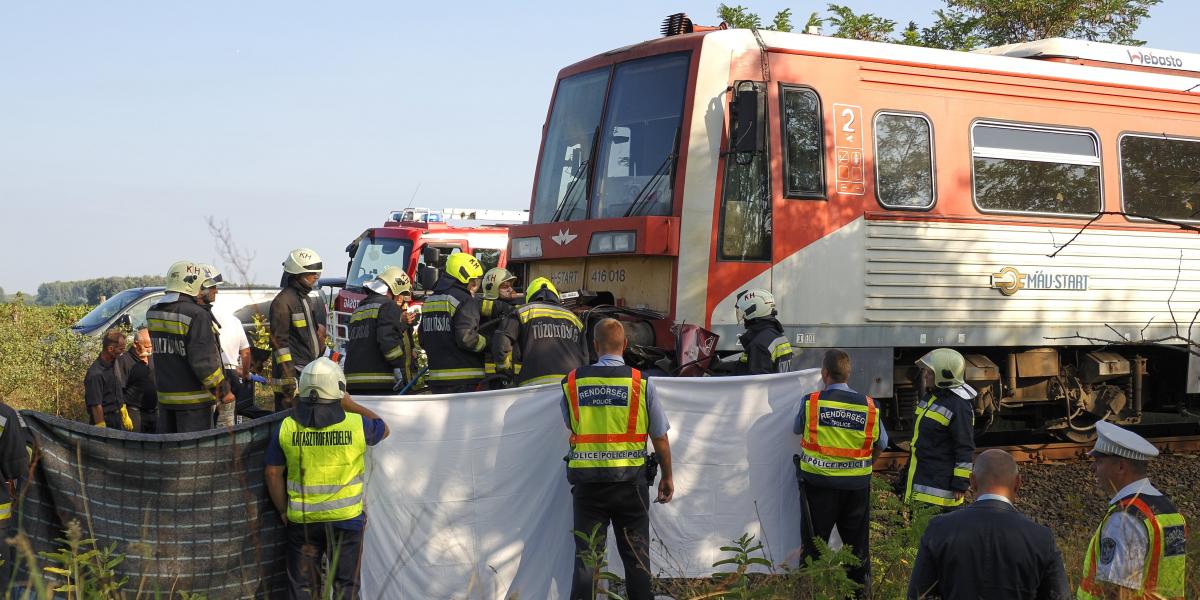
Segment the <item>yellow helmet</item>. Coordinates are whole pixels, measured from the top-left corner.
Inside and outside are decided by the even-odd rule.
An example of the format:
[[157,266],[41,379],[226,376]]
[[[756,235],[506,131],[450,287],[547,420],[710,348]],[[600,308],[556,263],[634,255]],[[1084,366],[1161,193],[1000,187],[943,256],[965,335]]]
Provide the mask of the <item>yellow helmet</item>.
[[395,266],[390,266],[377,276],[377,279],[386,285],[387,289],[391,291],[393,295],[397,296],[406,295],[412,296],[412,285],[411,280],[405,271],[399,267]]
[[483,276],[482,285],[484,298],[493,300],[498,299],[501,285],[506,282],[510,281],[514,281],[518,278],[506,269],[499,267],[490,270]]
[[471,279],[477,279],[483,276],[483,270],[482,266],[474,256],[468,253],[462,252],[458,252],[450,255],[446,261],[446,273],[461,283],[468,284]]
[[926,354],[916,361],[918,365],[922,366],[931,370],[934,376],[934,385],[939,388],[955,388],[964,384],[965,364],[965,358],[958,352],[949,348],[938,348]]
[[557,298],[560,296],[558,291],[550,279],[543,277],[539,277],[531,281],[526,291],[526,302],[532,302],[533,297],[539,292],[543,290],[547,290],[553,294]]
[[346,379],[340,366],[329,358],[321,357],[307,364],[300,374],[297,389],[297,396],[301,401],[319,403],[329,403],[340,402],[346,391]]
[[206,289],[219,286],[224,283],[223,275],[218,271],[216,267],[210,264],[206,264],[198,263],[197,266],[203,274],[201,288]]
[[308,248],[299,248],[290,252],[286,260],[282,263],[285,273],[295,275],[309,273],[320,273],[323,267],[320,256],[313,250]]
[[204,280],[204,274],[198,265],[190,261],[179,261],[170,266],[166,279],[165,288],[167,292],[175,292],[190,296],[196,296],[200,293],[202,284]]

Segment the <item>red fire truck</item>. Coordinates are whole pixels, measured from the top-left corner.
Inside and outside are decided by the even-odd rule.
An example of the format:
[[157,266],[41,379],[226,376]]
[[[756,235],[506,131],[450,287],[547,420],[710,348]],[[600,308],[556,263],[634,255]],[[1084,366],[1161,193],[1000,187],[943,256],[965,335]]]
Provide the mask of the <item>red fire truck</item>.
[[476,256],[486,269],[506,265],[509,223],[528,222],[528,211],[485,209],[440,209],[411,208],[391,213],[389,220],[379,227],[367,229],[345,248],[349,257],[345,286],[335,296],[333,316],[335,345],[339,351],[344,349],[350,315],[365,296],[364,285],[389,266],[403,267],[413,280],[415,301],[419,303],[425,291],[421,280],[427,281],[444,267],[446,257],[457,252],[468,252]]
[[764,287],[777,297],[779,318],[805,367],[818,365],[826,348],[844,348],[854,359],[852,386],[881,400],[890,428],[906,429],[922,389],[912,362],[933,347],[955,346],[968,358],[967,379],[979,390],[977,423],[1001,416],[1075,437],[1088,435],[1097,418],[1135,424],[1152,411],[1177,417],[1194,412],[1200,385],[1200,359],[1186,352],[1200,304],[1200,187],[1200,55],[1061,39],[961,52],[790,33],[699,29],[679,14],[664,26],[664,37],[599,54],[560,70],[546,120],[532,196],[530,224],[512,228],[510,259],[565,289],[601,292],[616,305],[659,314],[638,321],[636,344],[671,350],[673,326],[692,323],[720,335],[718,351],[738,351],[734,303],[739,290]]

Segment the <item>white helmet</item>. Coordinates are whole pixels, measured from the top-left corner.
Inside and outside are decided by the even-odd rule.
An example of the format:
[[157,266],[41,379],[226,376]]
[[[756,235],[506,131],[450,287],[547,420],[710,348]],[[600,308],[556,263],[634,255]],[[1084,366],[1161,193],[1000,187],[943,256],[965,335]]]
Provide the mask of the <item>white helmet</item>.
[[775,300],[773,296],[769,291],[761,289],[747,289],[738,293],[735,305],[737,319],[739,323],[762,317],[773,316],[777,314]]
[[346,379],[340,366],[329,358],[321,357],[311,362],[305,366],[300,375],[297,390],[297,396],[301,401],[327,404],[340,402],[346,392]]
[[485,273],[482,280],[483,298],[494,300],[499,298],[500,291],[500,287],[503,283],[517,280],[516,276],[507,270],[501,267],[497,267],[490,270]]
[[296,275],[310,273],[320,273],[323,267],[320,256],[313,250],[308,248],[299,248],[290,252],[286,260],[282,263],[285,273]]
[[203,275],[201,286],[202,289],[206,289],[216,287],[224,283],[223,275],[213,265],[209,264],[198,263],[197,266]]
[[171,266],[166,277],[165,288],[167,292],[174,292],[194,297],[200,293],[204,275],[199,266],[189,261],[178,261]]
[[[398,297],[404,295],[412,296],[412,285],[411,280],[405,271],[399,267],[395,266],[389,266],[381,273],[377,277],[375,281],[384,284],[383,290],[391,292],[394,296]],[[384,292],[380,290],[375,290],[381,293]]]

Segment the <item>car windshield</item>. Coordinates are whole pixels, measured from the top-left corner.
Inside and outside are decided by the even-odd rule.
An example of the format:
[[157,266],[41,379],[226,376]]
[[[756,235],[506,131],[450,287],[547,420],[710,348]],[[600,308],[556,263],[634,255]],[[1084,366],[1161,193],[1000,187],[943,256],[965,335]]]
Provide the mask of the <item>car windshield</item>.
[[[689,59],[688,54],[672,54],[620,63],[611,70],[601,69],[574,75],[559,82],[544,143],[531,222],[540,223],[586,219],[590,215],[597,218],[671,214],[673,161],[681,122]],[[607,105],[603,102],[606,88],[609,95]]]
[[133,302],[147,293],[141,288],[124,290],[114,295],[91,311],[72,326],[75,329],[93,329],[103,325]]
[[369,238],[360,243],[352,261],[346,280],[346,287],[361,287],[372,279],[389,266],[396,266],[407,271],[408,261],[413,243],[409,240],[394,238]]

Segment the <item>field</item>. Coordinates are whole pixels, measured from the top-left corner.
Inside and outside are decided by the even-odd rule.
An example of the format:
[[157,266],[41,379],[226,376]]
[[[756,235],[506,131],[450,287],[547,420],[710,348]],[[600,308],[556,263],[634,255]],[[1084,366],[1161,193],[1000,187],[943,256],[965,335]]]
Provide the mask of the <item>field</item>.
[[91,306],[64,306],[42,307],[18,302],[0,303],[0,387],[0,400],[19,410],[28,409],[80,420],[85,418],[83,399],[83,379],[87,369],[99,352],[99,340],[70,332],[69,326],[91,310]]

